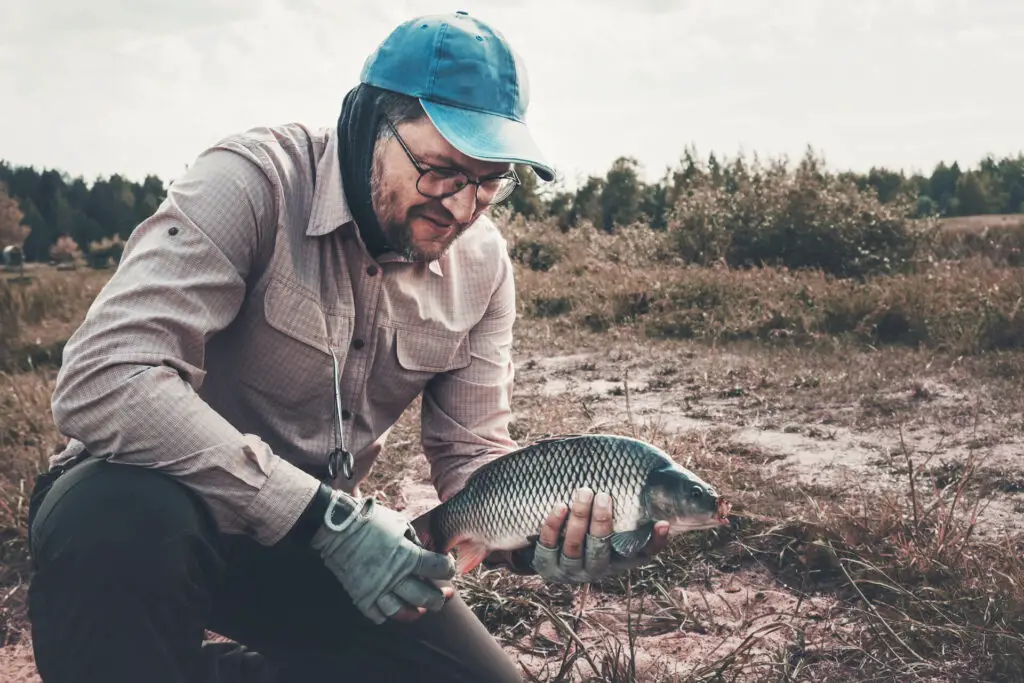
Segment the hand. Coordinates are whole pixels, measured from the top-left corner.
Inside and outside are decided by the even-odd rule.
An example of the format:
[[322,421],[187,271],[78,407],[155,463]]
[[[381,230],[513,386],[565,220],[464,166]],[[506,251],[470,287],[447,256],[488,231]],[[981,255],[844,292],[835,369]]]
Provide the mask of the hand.
[[[651,541],[633,558],[613,556],[610,541],[613,530],[613,502],[608,494],[599,491],[595,497],[590,488],[583,487],[575,492],[571,510],[563,504],[555,505],[542,525],[531,565],[546,580],[559,583],[587,583],[624,572],[647,561],[667,545],[669,524],[663,521],[655,523]],[[557,543],[564,523],[565,536],[560,549]]]
[[399,513],[384,507],[374,498],[358,500],[335,490],[322,527],[313,535],[312,546],[319,551],[324,562],[340,581],[358,609],[377,625],[390,618],[400,621],[413,621],[429,610],[438,612],[454,593],[452,586],[438,586],[432,579],[444,581],[453,578],[456,566],[450,557],[431,552],[421,546],[413,528]]

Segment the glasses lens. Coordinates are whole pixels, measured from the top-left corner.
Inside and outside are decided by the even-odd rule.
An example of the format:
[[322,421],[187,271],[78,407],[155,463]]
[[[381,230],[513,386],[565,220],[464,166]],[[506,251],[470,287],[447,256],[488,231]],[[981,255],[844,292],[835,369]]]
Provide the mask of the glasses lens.
[[512,193],[516,186],[515,178],[498,178],[483,182],[477,193],[477,199],[480,204],[496,204],[501,202],[508,198]]
[[418,188],[421,193],[434,198],[442,198],[456,193],[464,188],[468,183],[467,177],[461,173],[435,169],[427,172],[421,176],[418,182]]
[[[464,189],[469,182],[467,176],[463,173],[438,169],[433,169],[421,175],[417,183],[417,189],[426,196],[437,199],[441,199],[455,194]],[[486,180],[480,183],[476,193],[477,202],[482,205],[494,204],[503,201],[509,197],[517,184],[515,179],[510,177],[500,177]]]

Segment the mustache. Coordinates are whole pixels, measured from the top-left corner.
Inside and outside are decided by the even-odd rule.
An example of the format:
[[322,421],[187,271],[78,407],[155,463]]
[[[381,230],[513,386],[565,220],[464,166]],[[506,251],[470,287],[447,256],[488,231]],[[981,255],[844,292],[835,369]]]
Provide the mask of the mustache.
[[438,202],[435,206],[425,205],[421,207],[415,207],[409,211],[411,215],[418,215],[422,217],[430,219],[438,223],[446,225],[453,225],[460,227],[459,223],[451,213],[441,205]]

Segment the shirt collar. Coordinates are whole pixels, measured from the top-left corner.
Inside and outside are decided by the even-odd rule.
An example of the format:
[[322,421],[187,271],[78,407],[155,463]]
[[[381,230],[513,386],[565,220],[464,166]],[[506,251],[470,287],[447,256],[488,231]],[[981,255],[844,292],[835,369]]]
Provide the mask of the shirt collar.
[[[393,252],[389,251],[381,255],[377,260],[380,264],[389,263],[412,263],[411,261]],[[429,271],[440,277],[443,277],[443,270],[439,259],[428,262],[427,267]]]
[[[325,152],[316,162],[317,180],[314,191],[313,204],[305,235],[313,237],[326,235],[343,226],[347,225],[364,250],[364,245],[356,227],[344,193],[337,142],[336,131],[327,128]],[[411,263],[408,259],[392,252],[387,252],[377,259],[379,263]],[[428,270],[438,276],[443,278],[443,269],[439,259],[427,263]]]
[[337,134],[328,127],[325,138],[325,152],[316,161],[316,179],[312,209],[306,231],[306,236],[323,236],[354,220],[344,193],[337,144]]

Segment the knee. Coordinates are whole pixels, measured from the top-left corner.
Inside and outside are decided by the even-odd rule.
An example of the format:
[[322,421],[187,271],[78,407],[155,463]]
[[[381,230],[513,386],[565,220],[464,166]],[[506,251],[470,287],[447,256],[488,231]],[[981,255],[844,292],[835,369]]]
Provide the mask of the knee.
[[33,559],[41,570],[48,565],[73,563],[78,571],[93,565],[113,573],[145,571],[155,578],[178,566],[199,548],[210,546],[216,541],[212,526],[197,499],[179,483],[160,473],[134,466],[91,461],[79,465],[58,479],[43,500],[33,521]]

